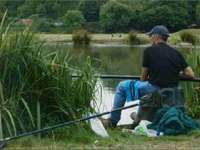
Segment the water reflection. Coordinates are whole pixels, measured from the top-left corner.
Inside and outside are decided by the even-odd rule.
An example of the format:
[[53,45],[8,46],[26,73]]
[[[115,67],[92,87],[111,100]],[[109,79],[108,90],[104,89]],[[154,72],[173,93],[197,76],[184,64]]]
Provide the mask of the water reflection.
[[[92,103],[91,103],[93,108],[95,108],[96,112],[100,112],[99,113],[110,111],[112,109],[114,97],[114,93],[115,89],[110,87],[107,87],[102,80],[100,80],[97,82],[97,86],[96,88],[97,90],[95,96],[96,94],[96,101]],[[130,108],[122,111],[121,118],[119,122],[118,121],[118,125],[130,124],[134,121],[130,118],[130,114],[133,112],[136,112],[138,109],[138,107],[133,107],[135,108]],[[131,102],[125,103],[125,107],[126,106],[138,103],[138,101],[133,101],[135,102]],[[110,114],[106,115],[104,115],[103,118],[109,118],[110,116]]]
[[72,56],[72,61],[70,62],[74,65],[81,64],[81,60],[82,62],[86,56],[91,56],[93,60],[94,64],[98,71],[99,71],[103,74],[131,74],[138,75],[140,72],[142,56],[143,51],[144,47],[132,47],[127,45],[125,46],[117,46],[111,45],[113,46],[102,44],[92,44],[91,46],[87,47],[75,47],[70,43],[60,43],[54,44],[56,43],[53,43],[46,45],[48,52],[51,51],[59,50],[61,54],[62,55],[66,55],[64,54],[70,53],[70,56]]

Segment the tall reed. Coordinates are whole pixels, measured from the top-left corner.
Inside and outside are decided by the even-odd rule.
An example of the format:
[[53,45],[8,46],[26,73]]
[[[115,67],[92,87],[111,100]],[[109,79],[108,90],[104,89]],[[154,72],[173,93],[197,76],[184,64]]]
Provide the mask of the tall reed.
[[[192,117],[196,118],[200,118],[200,83],[196,83],[188,82],[183,84],[184,86],[184,92],[186,100],[187,106],[187,110]],[[199,49],[195,48],[196,49],[192,49],[190,53],[186,55],[188,56],[186,57],[189,64],[193,69],[195,73],[195,74],[198,78],[200,74],[200,53]]]
[[[70,66],[69,59],[67,55],[63,57],[59,52],[54,52],[44,55],[43,50],[43,43],[39,42],[29,28],[19,32],[11,32],[9,26],[4,27],[5,14],[0,26],[0,105],[0,138],[10,135],[15,135],[21,132],[34,129],[69,120],[82,116],[86,112],[91,110],[90,101],[94,94],[94,88],[97,81],[93,75],[94,71],[92,68],[90,58],[86,60],[82,67],[76,67]],[[72,79],[71,74],[75,74],[74,73],[82,75],[80,78]]]

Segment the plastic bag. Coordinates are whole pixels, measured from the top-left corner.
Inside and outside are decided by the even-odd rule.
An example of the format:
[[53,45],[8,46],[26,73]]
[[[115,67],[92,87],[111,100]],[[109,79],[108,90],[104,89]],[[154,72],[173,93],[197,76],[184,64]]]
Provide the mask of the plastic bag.
[[156,137],[164,135],[163,134],[162,132],[158,132],[155,130],[149,129],[148,130],[147,125],[151,124],[151,122],[146,120],[141,120],[138,126],[136,126],[134,130],[132,132],[136,135],[142,135],[150,137]]

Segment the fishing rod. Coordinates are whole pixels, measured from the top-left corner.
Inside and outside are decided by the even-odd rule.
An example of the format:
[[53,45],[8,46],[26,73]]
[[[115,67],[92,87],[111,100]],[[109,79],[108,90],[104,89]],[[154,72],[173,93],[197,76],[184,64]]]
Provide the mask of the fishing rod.
[[[95,75],[95,77],[103,79],[132,79],[139,80],[140,78],[140,76],[125,75],[106,75],[102,74],[104,75]],[[181,77],[180,80],[183,81],[198,82],[200,82],[200,78],[185,78]],[[79,75],[72,75],[73,78],[82,77]]]
[[122,107],[105,112],[96,114],[91,116],[84,117],[76,120],[69,121],[62,123],[52,126],[41,129],[36,130],[29,132],[20,134],[16,136],[8,137],[0,140],[0,150],[4,147],[5,147],[6,143],[8,142],[19,138],[28,136],[38,134],[38,133],[50,131],[61,127],[67,126],[89,120],[93,118],[101,117],[101,116],[109,114],[113,112],[123,110],[134,107],[138,106],[142,106],[143,105],[151,102],[153,100],[149,100],[147,101],[135,104],[130,105],[128,106]]

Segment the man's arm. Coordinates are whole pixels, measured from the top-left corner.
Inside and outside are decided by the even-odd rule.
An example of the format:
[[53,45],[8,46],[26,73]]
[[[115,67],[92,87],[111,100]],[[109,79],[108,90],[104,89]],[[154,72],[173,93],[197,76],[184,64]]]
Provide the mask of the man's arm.
[[142,71],[140,79],[141,80],[143,81],[148,80],[148,68],[147,67],[144,67],[143,66]]
[[195,78],[194,72],[193,72],[192,68],[188,66],[189,67],[187,67],[181,72],[180,73],[180,77],[185,78]]

